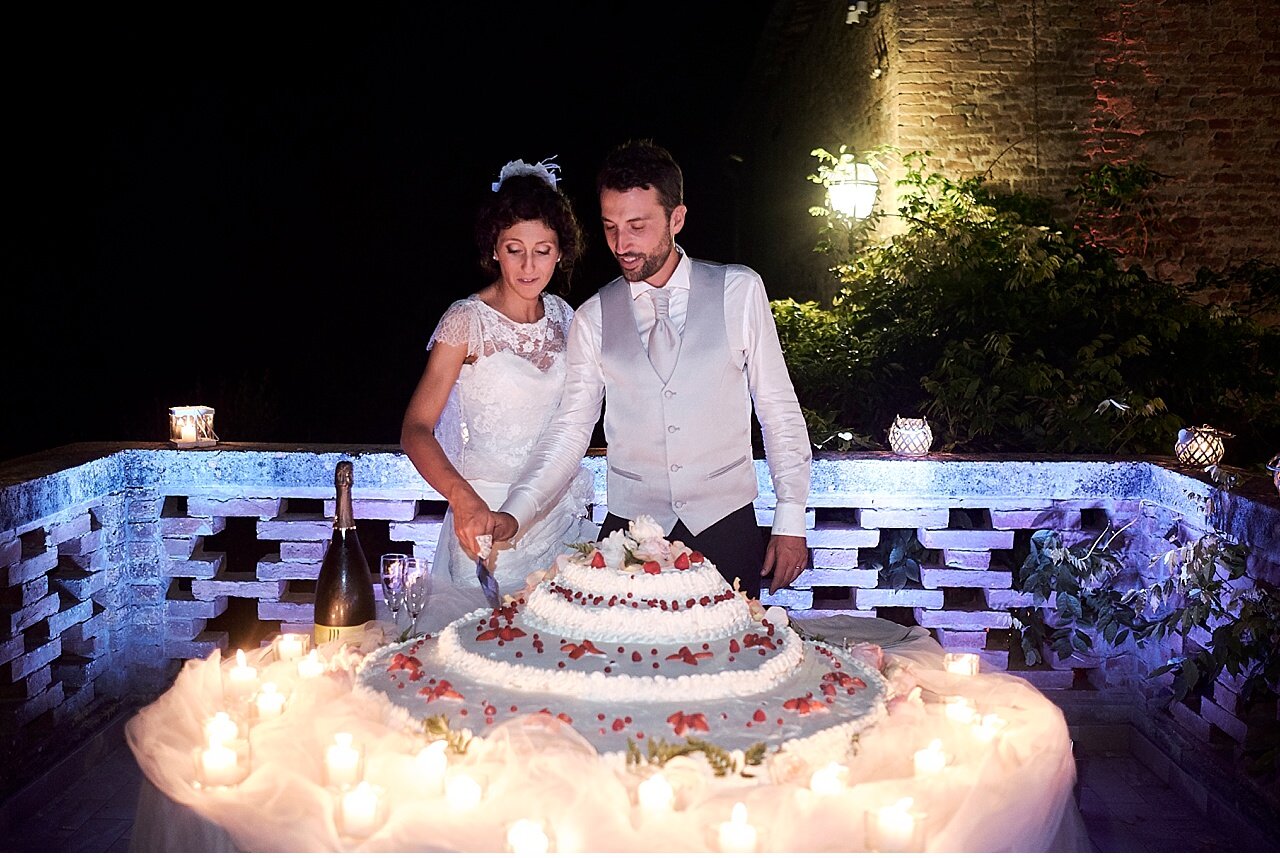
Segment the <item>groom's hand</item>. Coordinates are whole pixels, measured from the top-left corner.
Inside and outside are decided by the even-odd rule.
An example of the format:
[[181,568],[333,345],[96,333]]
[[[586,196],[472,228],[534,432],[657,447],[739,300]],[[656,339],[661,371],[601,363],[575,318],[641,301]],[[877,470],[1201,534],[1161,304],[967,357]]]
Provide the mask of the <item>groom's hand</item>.
[[808,561],[808,550],[805,536],[775,535],[771,536],[767,546],[761,576],[770,579],[769,593],[776,593],[778,589],[789,586],[804,569]]
[[496,516],[478,496],[473,497],[461,497],[451,503],[454,530],[460,545],[469,557],[476,558],[479,552],[478,537],[494,533]]

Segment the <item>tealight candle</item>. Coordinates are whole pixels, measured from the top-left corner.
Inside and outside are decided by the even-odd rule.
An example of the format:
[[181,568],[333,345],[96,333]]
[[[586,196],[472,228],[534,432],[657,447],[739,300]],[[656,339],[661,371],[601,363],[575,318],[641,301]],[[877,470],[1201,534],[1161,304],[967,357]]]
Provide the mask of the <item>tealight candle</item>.
[[237,755],[234,749],[227,747],[216,740],[211,742],[201,753],[201,784],[210,787],[235,785],[239,779],[239,773]]
[[747,822],[747,810],[745,804],[741,802],[736,802],[733,807],[729,821],[720,823],[718,827],[719,835],[719,847],[722,852],[751,852],[756,850],[757,833],[755,828]]
[[810,781],[810,790],[815,794],[828,796],[837,795],[844,791],[847,783],[848,767],[834,762],[830,762],[825,766],[812,774]]
[[445,740],[435,740],[418,752],[415,759],[420,779],[432,793],[440,793],[443,787],[448,764],[446,752],[447,744]]
[[285,705],[285,695],[278,691],[275,683],[265,682],[255,696],[255,703],[259,719],[274,718],[282,713]]
[[479,805],[482,793],[481,785],[468,775],[459,773],[447,778],[445,790],[446,799],[450,809],[456,812],[463,812],[473,810]]
[[223,744],[231,742],[238,737],[239,729],[235,721],[229,717],[228,712],[220,711],[205,721],[204,732],[207,742],[211,745],[215,743]]
[[327,672],[327,667],[324,661],[320,656],[317,650],[314,649],[309,651],[305,657],[297,661],[297,672],[300,678],[307,679],[312,679],[323,675]]
[[513,853],[522,854],[542,854],[548,851],[550,842],[541,822],[527,819],[519,819],[513,823],[508,830],[507,837],[507,844]]
[[328,747],[325,758],[327,779],[330,786],[347,787],[355,784],[360,780],[361,764],[361,749],[353,745],[353,736],[349,733],[337,733],[334,737],[334,743]]
[[998,715],[988,714],[973,723],[971,729],[975,738],[981,742],[988,743],[994,740],[1002,731],[1007,724],[1006,720]]
[[916,777],[935,774],[943,770],[946,765],[946,756],[942,749],[941,739],[933,739],[927,748],[916,751],[914,755],[914,769]]
[[180,440],[183,442],[194,442],[198,439],[195,425],[189,421],[184,421],[180,427]]
[[352,789],[343,793],[341,803],[343,831],[349,836],[363,838],[372,834],[379,828],[379,814],[380,790],[365,781],[361,781]]
[[969,724],[976,719],[977,713],[971,700],[965,697],[949,697],[945,704],[945,713],[948,719],[963,724]]
[[866,833],[867,847],[872,851],[893,853],[922,851],[923,845],[923,829],[918,823],[920,814],[911,810],[913,799],[907,797],[890,806],[867,811],[866,816],[867,829]]
[[295,633],[282,633],[275,640],[275,649],[277,658],[282,661],[292,661],[302,658],[308,649],[309,636]]
[[673,787],[660,771],[639,784],[637,788],[637,799],[639,807],[647,814],[661,815],[674,810],[675,796]]
[[236,656],[236,664],[231,667],[228,676],[228,683],[233,694],[239,697],[248,697],[256,690],[258,670],[247,664],[246,658],[242,649],[237,649]]
[[979,674],[979,657],[976,653],[960,652],[949,652],[944,654],[944,667],[947,672],[958,675],[973,676]]

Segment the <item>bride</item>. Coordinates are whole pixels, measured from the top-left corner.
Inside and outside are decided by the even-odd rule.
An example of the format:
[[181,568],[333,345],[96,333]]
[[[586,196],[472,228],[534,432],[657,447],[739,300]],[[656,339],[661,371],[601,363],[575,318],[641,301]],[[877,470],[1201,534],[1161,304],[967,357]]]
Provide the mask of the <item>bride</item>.
[[[565,373],[564,349],[573,311],[563,299],[545,290],[559,268],[567,273],[582,251],[582,231],[567,198],[557,189],[558,165],[517,161],[505,165],[477,219],[476,234],[483,270],[495,280],[473,295],[453,303],[442,316],[428,344],[429,354],[425,370],[408,404],[402,425],[401,445],[423,478],[449,503],[431,573],[431,594],[415,631],[431,631],[466,612],[486,604],[476,573],[476,558],[469,556],[458,542],[456,528],[471,517],[499,507],[540,434],[559,405]],[[496,544],[487,561],[503,594],[521,590],[529,574],[548,567],[569,543],[595,539],[597,528],[583,517],[592,493],[592,475],[583,467],[562,495],[512,542]]]

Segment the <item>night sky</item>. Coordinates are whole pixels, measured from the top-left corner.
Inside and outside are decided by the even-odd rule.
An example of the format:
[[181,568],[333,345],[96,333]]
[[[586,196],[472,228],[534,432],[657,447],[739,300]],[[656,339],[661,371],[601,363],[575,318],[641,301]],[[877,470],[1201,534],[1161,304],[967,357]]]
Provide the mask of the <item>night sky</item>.
[[576,270],[569,299],[575,306],[618,272],[601,239],[592,181],[601,156],[613,145],[631,137],[652,137],[672,150],[685,169],[690,218],[680,241],[697,257],[751,263],[735,255],[732,139],[738,93],[772,2],[470,3],[450,12],[435,4],[85,4],[6,15],[7,138],[18,150],[5,173],[11,225],[5,232],[3,333],[7,366],[0,460],[79,441],[164,441],[170,405],[199,404],[215,407],[217,433],[226,441],[397,443],[402,411],[425,362],[424,344],[445,306],[485,284],[475,264],[472,230],[475,207],[506,160],[558,157],[565,187],[588,231],[588,256]]

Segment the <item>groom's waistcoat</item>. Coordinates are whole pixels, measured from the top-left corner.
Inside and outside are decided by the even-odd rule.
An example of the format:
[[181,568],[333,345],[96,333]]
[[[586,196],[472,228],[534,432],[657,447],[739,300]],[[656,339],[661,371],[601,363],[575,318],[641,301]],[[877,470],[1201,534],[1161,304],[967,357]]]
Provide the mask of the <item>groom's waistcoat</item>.
[[743,361],[729,349],[724,310],[725,266],[691,260],[689,300],[677,363],[665,386],[650,364],[645,343],[639,338],[629,283],[620,277],[600,289],[602,320],[601,360],[605,381],[605,430],[608,470],[607,498],[610,511],[628,520],[648,513],[669,533],[678,518],[695,534],[756,498],[758,488],[751,444],[751,404]]

